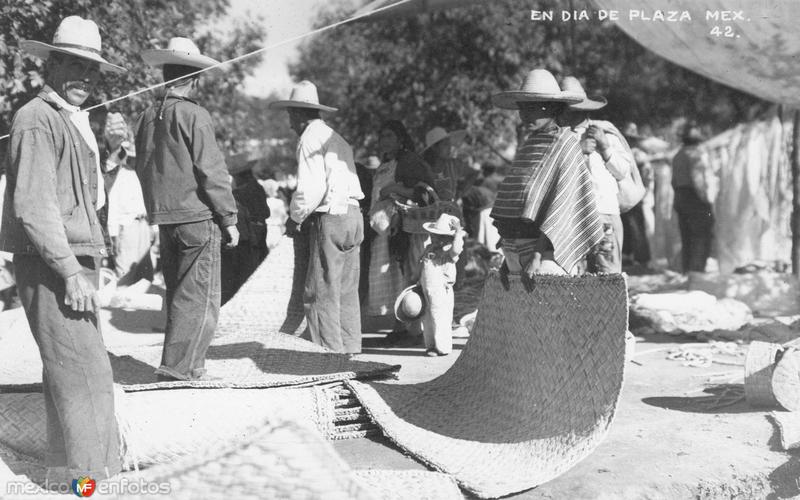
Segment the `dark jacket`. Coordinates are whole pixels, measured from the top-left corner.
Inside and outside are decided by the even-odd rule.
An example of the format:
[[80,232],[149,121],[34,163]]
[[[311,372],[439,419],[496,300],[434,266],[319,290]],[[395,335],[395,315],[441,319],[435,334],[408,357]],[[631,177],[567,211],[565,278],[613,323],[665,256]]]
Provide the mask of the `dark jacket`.
[[190,99],[169,94],[164,100],[147,109],[140,117],[137,124],[136,147],[137,154],[136,169],[142,188],[148,215],[152,224],[170,224],[196,222],[213,218],[223,227],[235,225],[237,220],[237,211],[223,155],[217,145],[210,115],[205,109]]
[[71,121],[69,111],[63,110],[47,96],[53,90],[46,86],[40,94],[18,110],[13,119],[8,142],[6,161],[8,176],[0,235],[0,249],[14,254],[38,254],[56,272],[65,278],[82,271],[75,256],[89,256],[98,257],[106,255],[103,235],[95,208],[97,200],[97,172],[94,154]]

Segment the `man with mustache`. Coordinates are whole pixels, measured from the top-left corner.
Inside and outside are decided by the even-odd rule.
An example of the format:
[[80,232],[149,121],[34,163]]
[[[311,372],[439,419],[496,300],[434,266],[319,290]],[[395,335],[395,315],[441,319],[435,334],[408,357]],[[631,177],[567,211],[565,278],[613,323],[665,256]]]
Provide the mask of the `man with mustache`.
[[87,113],[80,108],[103,73],[125,72],[123,68],[109,63],[100,55],[101,41],[98,28],[94,22],[73,15],[63,19],[50,44],[28,40],[20,42],[21,49],[31,55],[45,59],[45,85],[38,95],[15,113],[7,146],[7,183],[0,234],[0,250],[13,253],[19,295],[43,362],[43,389],[47,419],[47,485],[61,490],[64,484],[82,476],[104,479],[121,470],[117,426],[115,418],[111,368],[97,319],[98,301],[96,291],[100,259],[107,254],[96,211],[105,204],[98,150]]

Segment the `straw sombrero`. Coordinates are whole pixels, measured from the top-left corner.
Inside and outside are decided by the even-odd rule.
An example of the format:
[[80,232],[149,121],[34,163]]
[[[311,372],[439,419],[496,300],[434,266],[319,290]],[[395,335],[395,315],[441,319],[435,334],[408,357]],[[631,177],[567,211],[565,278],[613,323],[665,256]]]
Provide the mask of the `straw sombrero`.
[[275,101],[269,104],[269,108],[274,109],[299,108],[315,109],[328,112],[334,112],[339,109],[321,104],[320,105],[316,86],[308,80],[304,80],[295,85],[292,90],[288,100],[283,100]]
[[415,284],[404,289],[398,296],[394,304],[395,317],[402,322],[409,322],[420,318],[424,312],[426,307],[426,303],[422,288],[419,284]]
[[582,85],[578,79],[572,76],[566,76],[561,85],[565,92],[578,95],[582,98],[578,103],[570,104],[569,108],[575,110],[592,111],[601,109],[607,105],[607,100],[603,97],[598,97],[595,99],[590,99],[587,95]]
[[167,49],[153,49],[144,51],[141,56],[147,65],[154,67],[159,67],[166,64],[188,66],[203,69],[219,64],[219,61],[207,56],[201,54],[199,49],[193,41],[187,38],[181,37],[174,37],[169,40]]
[[465,139],[467,134],[466,130],[458,130],[448,133],[443,127],[435,127],[426,133],[425,142],[426,146],[424,152],[434,145],[446,139],[450,139],[452,146],[456,147]]
[[105,72],[124,73],[126,69],[110,63],[101,56],[101,39],[98,27],[93,21],[76,16],[68,16],[61,21],[53,37],[52,44],[33,40],[23,40],[19,42],[20,47],[24,52],[45,60],[52,51],[73,56],[99,63],[100,70]]
[[433,234],[454,236],[460,227],[460,223],[458,218],[452,215],[443,212],[436,221],[423,223],[423,228],[428,232]]
[[524,102],[553,102],[578,103],[583,99],[580,95],[564,91],[559,86],[554,76],[546,69],[539,68],[531,71],[527,74],[521,86],[520,90],[502,92],[492,97],[492,103],[497,107],[505,109],[519,109],[519,103]]

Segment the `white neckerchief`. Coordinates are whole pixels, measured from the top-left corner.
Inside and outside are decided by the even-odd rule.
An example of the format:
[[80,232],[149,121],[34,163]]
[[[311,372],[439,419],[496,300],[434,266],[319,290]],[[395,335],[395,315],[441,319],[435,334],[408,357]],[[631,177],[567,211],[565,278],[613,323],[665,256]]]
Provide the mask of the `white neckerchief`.
[[94,153],[95,164],[97,176],[97,194],[96,211],[104,206],[106,202],[104,183],[100,162],[99,149],[89,121],[89,112],[83,111],[78,107],[70,104],[55,92],[47,94],[54,102],[62,108],[70,112],[70,120],[77,128],[85,142]]

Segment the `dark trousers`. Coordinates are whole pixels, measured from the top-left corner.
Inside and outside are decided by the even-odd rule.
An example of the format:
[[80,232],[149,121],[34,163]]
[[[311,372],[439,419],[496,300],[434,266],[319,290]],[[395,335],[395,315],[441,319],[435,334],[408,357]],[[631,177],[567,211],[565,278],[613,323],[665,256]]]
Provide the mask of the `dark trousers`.
[[678,216],[678,221],[682,245],[681,256],[683,272],[705,272],[706,262],[711,253],[713,237],[714,219],[711,205],[701,199],[692,187],[676,187],[674,197],[674,208]]
[[681,257],[683,272],[705,272],[706,263],[711,254],[713,235],[714,219],[710,209],[705,211],[684,211],[678,212],[678,221],[682,244]]
[[217,325],[221,296],[220,284],[221,248],[221,231],[213,220],[160,226],[161,254],[166,291],[167,324],[161,365],[156,373],[184,380],[199,378],[205,374],[205,356]]
[[625,254],[632,255],[634,261],[640,264],[647,264],[651,259],[651,254],[645,228],[645,223],[643,207],[641,202],[627,212],[621,215],[624,231],[624,235],[622,251]]
[[308,217],[310,243],[308,268],[304,292],[304,304],[309,330],[313,341],[336,352],[357,353],[361,351],[361,323],[358,291],[360,264],[360,245],[363,239],[363,220],[358,207],[350,206],[347,214],[339,215],[316,213]]
[[[114,413],[113,378],[111,366],[95,313],[74,313],[65,303],[65,282],[37,255],[15,255],[14,262],[19,296],[43,362],[43,388],[47,420],[47,436],[48,448],[44,463],[49,467],[66,467],[68,473],[75,479],[85,475],[99,479],[114,475],[121,470],[117,425]],[[80,257],[79,261],[89,279],[97,285],[99,262],[89,257]]]

